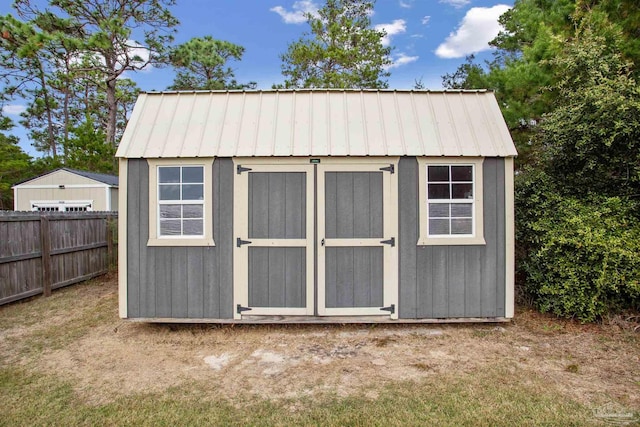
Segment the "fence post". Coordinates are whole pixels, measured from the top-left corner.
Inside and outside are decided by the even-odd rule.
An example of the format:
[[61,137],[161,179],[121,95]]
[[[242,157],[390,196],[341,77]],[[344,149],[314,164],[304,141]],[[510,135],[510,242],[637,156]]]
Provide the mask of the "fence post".
[[51,278],[51,254],[50,256],[51,243],[49,221],[46,216],[40,216],[40,223],[41,245],[42,268],[43,294],[46,297],[51,296],[52,276]]
[[107,215],[106,220],[107,247],[107,268],[111,268],[113,265],[113,239],[112,222],[113,218],[111,215]]

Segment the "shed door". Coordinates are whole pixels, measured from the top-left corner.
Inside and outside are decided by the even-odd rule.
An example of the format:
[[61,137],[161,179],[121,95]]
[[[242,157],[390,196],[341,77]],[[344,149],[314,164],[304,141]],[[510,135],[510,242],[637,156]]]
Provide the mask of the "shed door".
[[252,165],[245,167],[237,163],[236,186],[236,230],[234,273],[236,277],[235,302],[235,318],[245,315],[314,315],[313,298],[313,236],[313,215],[314,211],[313,194],[313,165]]
[[318,164],[318,315],[385,315],[397,318],[397,199],[394,184],[394,167],[388,164],[361,163],[357,164]]

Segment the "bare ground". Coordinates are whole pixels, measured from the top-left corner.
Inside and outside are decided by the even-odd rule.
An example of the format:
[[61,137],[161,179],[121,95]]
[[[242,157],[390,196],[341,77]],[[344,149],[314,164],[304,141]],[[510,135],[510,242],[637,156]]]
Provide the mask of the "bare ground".
[[[441,376],[462,378],[488,371],[501,372],[496,381],[536,381],[584,405],[595,407],[613,402],[635,411],[640,410],[640,333],[614,325],[582,325],[523,310],[518,311],[513,322],[505,324],[421,325],[241,325],[164,325],[127,322],[117,318],[117,287],[115,274],[92,282],[56,292],[53,297],[0,307],[0,365],[6,363],[39,373],[53,373],[73,384],[78,397],[89,404],[100,404],[134,393],[159,392],[194,382],[209,388],[209,398],[227,398],[237,406],[255,396],[274,400],[335,393],[339,396],[362,395],[375,399],[383,386],[399,381],[437,380]],[[25,309],[29,304],[36,305],[37,310]]]

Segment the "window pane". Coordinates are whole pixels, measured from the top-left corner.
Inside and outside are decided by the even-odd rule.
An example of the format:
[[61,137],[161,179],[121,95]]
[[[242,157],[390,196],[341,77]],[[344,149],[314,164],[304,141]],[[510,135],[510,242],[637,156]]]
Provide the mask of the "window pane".
[[452,199],[473,199],[473,184],[452,184]]
[[472,218],[472,203],[456,203],[451,205],[451,217],[457,217]]
[[449,184],[428,184],[428,199],[450,199],[449,188]]
[[449,182],[449,166],[428,166],[428,181],[431,182],[437,181],[438,182]]
[[160,200],[180,200],[180,185],[160,185]]
[[183,225],[184,229],[183,231],[183,235],[203,235],[203,220],[201,219],[196,220],[190,219],[188,220],[184,220]]
[[180,183],[180,167],[158,167],[159,177],[159,183]]
[[452,166],[451,174],[452,176],[452,181],[469,181],[467,182],[473,181],[473,166]]
[[449,235],[449,219],[429,219],[429,235]]
[[181,205],[160,205],[160,217],[161,219],[170,218],[181,218]]
[[181,235],[181,220],[164,220],[160,219],[160,235],[164,236],[175,235]]
[[451,234],[468,234],[468,235],[472,234],[472,219],[451,219]]
[[449,212],[450,204],[444,203],[429,203],[429,218],[449,218]]
[[182,167],[182,183],[203,183],[203,167],[197,166],[193,167]]
[[201,205],[184,205],[183,208],[183,217],[186,218],[203,218],[203,206]]
[[184,184],[183,187],[182,200],[203,200],[203,184]]

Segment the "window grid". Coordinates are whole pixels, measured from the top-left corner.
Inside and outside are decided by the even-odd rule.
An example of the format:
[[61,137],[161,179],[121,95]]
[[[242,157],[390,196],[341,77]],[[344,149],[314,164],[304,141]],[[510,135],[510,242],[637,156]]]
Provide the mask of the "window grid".
[[[157,216],[158,220],[157,224],[158,236],[164,238],[204,237],[205,233],[204,208],[204,167],[191,165],[184,166],[158,166],[158,207]],[[202,193],[199,199],[185,199],[184,186],[194,186],[198,185],[202,187]],[[186,167],[192,169],[196,168],[200,169],[201,180],[185,180],[183,171]],[[162,187],[167,188],[171,186],[178,186],[178,198],[170,199],[162,199]],[[162,182],[162,170],[178,169],[178,181]],[[163,233],[163,229],[162,225],[171,222],[179,223],[179,229],[177,233]],[[180,212],[179,216],[163,217],[162,211],[164,206],[168,214],[170,206],[178,207]],[[185,206],[201,206],[200,214],[196,216],[192,214],[185,214]],[[200,233],[193,233],[185,232],[185,224],[194,224],[197,220]]]
[[[475,205],[474,197],[475,193],[475,168],[473,164],[431,164],[427,166],[427,213],[428,237],[469,237],[475,235],[475,223],[474,219]],[[454,168],[470,168],[470,180],[454,179]],[[435,168],[443,168],[447,167],[447,180],[441,180],[431,179],[431,170],[435,172]],[[430,189],[434,189],[433,193],[437,193],[436,188],[441,192],[446,184],[448,197],[430,198]],[[454,193],[465,185],[470,185],[470,193],[463,195],[467,197],[454,197]],[[468,204],[468,209],[460,206]],[[436,224],[440,224],[440,229],[436,229]],[[446,206],[446,215],[444,215],[444,206]]]

